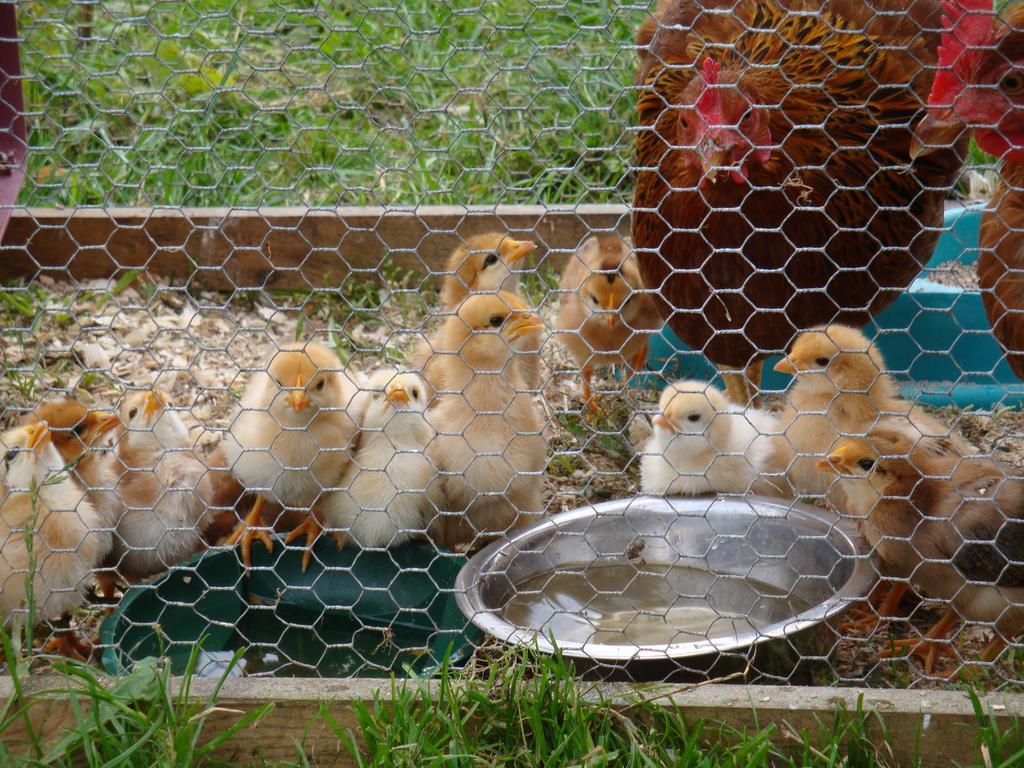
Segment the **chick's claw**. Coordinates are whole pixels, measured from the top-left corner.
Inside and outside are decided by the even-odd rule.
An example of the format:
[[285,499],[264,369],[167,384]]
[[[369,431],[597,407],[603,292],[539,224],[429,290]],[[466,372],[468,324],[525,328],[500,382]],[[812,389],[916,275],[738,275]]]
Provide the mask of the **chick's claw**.
[[92,644],[78,637],[74,631],[66,631],[50,639],[43,648],[44,653],[52,655],[58,655],[84,662],[88,661],[94,650]]
[[[302,561],[302,571],[306,573],[312,558],[312,550],[315,543],[325,531],[314,514],[310,514],[300,525],[291,531],[285,539],[285,543],[288,544],[305,535],[306,541]],[[329,531],[339,549],[344,548],[347,536],[339,530]]]
[[247,567],[252,567],[252,543],[254,538],[261,540],[269,553],[273,551],[273,542],[270,536],[270,529],[263,526],[262,515],[263,501],[261,497],[257,497],[252,509],[242,522],[228,538],[225,543],[228,546],[240,545],[242,563]]

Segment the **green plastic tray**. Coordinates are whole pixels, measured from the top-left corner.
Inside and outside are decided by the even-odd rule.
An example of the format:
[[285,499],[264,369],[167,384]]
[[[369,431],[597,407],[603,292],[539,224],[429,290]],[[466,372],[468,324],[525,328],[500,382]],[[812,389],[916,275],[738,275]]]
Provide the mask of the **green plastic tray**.
[[318,542],[308,572],[301,572],[301,550],[283,545],[278,537],[271,554],[258,542],[253,549],[253,568],[246,572],[233,549],[212,549],[176,566],[157,581],[132,587],[100,629],[104,669],[114,675],[126,673],[140,658],[168,656],[176,673],[182,671],[195,645],[201,640],[200,673],[216,674],[233,652],[245,647],[244,672],[287,676],[388,677],[392,672],[428,674],[446,657],[456,665],[467,658],[480,636],[457,609],[452,588],[465,559],[421,542],[386,551],[364,551],[350,546],[340,551],[330,539]]

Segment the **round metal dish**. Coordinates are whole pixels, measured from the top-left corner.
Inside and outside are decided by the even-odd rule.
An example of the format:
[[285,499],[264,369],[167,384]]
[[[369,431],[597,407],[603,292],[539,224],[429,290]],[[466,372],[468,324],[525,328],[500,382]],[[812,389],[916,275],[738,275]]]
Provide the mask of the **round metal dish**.
[[[471,622],[486,633],[507,643],[531,646],[549,654],[557,647],[564,656],[613,666],[640,661],[681,660],[739,651],[771,639],[790,638],[839,614],[869,590],[876,578],[865,544],[852,523],[813,506],[763,497],[661,498],[641,496],[598,504],[558,514],[493,543],[473,557],[461,570],[456,580],[457,605]],[[617,597],[607,574],[626,574],[617,594],[619,607],[634,578],[662,577],[670,584],[660,591],[641,587],[645,604],[637,612],[639,633],[631,632],[632,618],[618,635],[589,620],[590,605],[585,599],[573,609],[571,600],[555,605],[544,594],[551,577],[576,578],[586,587],[589,569],[612,567],[619,570],[601,572],[597,591],[590,603]],[[670,611],[697,606],[720,617],[701,633],[676,631],[668,619]],[[524,601],[538,604],[535,623],[510,620],[510,613],[522,617]],[[673,637],[643,638],[646,625],[655,626],[662,636],[667,623]],[[659,593],[667,598],[660,607],[650,603]]]

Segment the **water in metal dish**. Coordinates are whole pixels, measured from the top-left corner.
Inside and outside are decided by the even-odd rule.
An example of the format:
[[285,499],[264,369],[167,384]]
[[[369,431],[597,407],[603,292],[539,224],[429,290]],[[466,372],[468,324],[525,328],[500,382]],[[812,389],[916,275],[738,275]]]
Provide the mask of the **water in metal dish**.
[[718,576],[707,571],[679,565],[635,564],[618,561],[609,563],[566,565],[532,576],[511,589],[501,612],[505,619],[523,629],[536,630],[561,642],[651,646],[732,636],[781,621],[806,609],[807,603],[768,584],[743,577]]

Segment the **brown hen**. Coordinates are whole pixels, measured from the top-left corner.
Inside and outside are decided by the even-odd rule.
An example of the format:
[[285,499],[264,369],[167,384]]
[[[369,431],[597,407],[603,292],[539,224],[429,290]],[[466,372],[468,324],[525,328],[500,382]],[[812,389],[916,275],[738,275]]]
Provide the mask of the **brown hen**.
[[762,356],[785,349],[798,331],[832,322],[860,325],[890,304],[921,270],[935,248],[942,222],[944,197],[962,163],[963,144],[910,161],[911,126],[922,116],[938,40],[921,30],[938,30],[940,10],[937,0],[866,2],[793,1],[784,7],[771,0],[663,0],[655,17],[643,25],[636,40],[641,49],[637,188],[632,231],[645,285],[660,288],[669,305],[667,321],[682,340],[724,369],[745,370],[747,376],[727,375],[730,397],[744,402],[758,390]]
[[1024,182],[1024,6],[1018,3],[1008,5],[998,17],[994,16],[992,0],[950,0],[946,4],[945,27],[938,61],[942,69],[935,79],[929,100],[930,114],[917,126],[915,153],[930,155],[967,132],[967,124],[974,126],[974,135],[980,148],[1001,159],[1000,184],[981,222],[978,274],[984,306],[995,335],[1007,353],[1008,362],[1018,378],[1024,379]]

